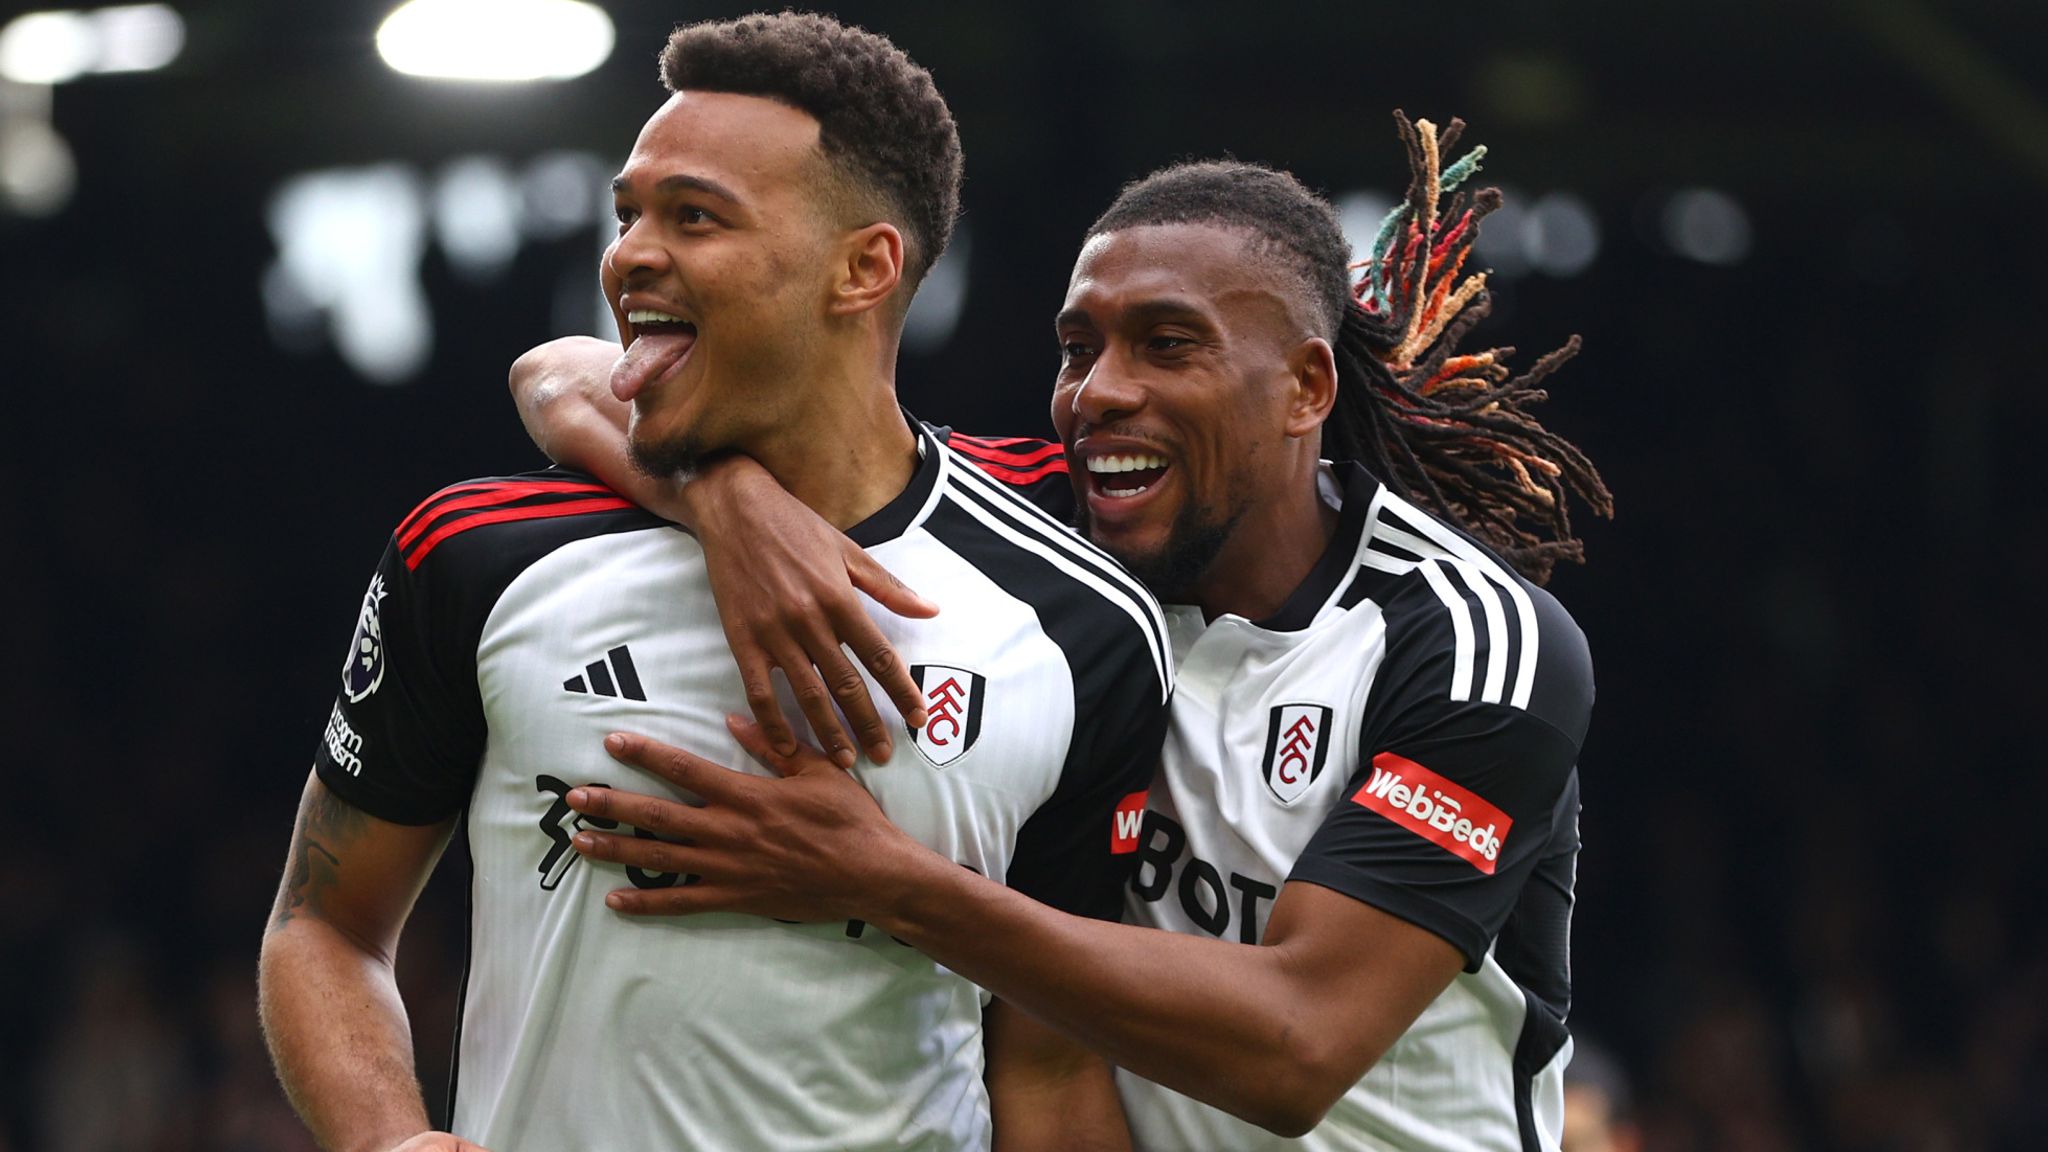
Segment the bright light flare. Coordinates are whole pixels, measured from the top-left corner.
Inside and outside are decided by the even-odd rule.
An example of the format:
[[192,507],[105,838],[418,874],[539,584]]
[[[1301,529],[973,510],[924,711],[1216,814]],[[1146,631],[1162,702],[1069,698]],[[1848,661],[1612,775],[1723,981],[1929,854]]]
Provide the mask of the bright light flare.
[[89,70],[98,52],[92,25],[81,12],[70,11],[45,11],[23,14],[0,30],[0,76],[22,83],[53,84],[72,80]]
[[506,82],[574,78],[595,69],[610,55],[615,38],[612,22],[602,9],[580,0],[410,0],[389,15],[377,33],[377,47],[385,62],[400,73],[431,78]]
[[68,82],[88,73],[144,72],[160,69],[176,59],[185,44],[184,22],[175,10],[160,3],[111,7],[92,11],[55,10],[26,13],[0,29],[0,78],[28,84],[55,84]]
[[176,59],[185,44],[185,25],[176,11],[162,4],[142,4],[101,9],[89,14],[97,34],[99,54],[93,70],[100,73],[153,71],[164,67]]

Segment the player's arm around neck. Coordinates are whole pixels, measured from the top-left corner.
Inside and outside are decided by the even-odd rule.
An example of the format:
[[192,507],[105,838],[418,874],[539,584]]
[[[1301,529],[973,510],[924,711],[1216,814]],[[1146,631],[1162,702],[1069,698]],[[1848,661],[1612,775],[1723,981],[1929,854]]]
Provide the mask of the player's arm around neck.
[[686,525],[693,524],[679,482],[654,480],[633,467],[626,448],[630,405],[611,395],[608,377],[621,352],[616,343],[591,337],[559,338],[531,349],[516,360],[509,373],[509,387],[522,424],[537,447],[555,463],[585,471],[642,506]]
[[858,669],[841,646],[848,646],[914,728],[923,725],[923,694],[867,611],[863,593],[897,615],[924,618],[939,609],[903,584],[844,535],[782,489],[766,469],[745,455],[729,454],[709,461],[693,477],[656,480],[637,470],[630,458],[627,440],[628,405],[614,398],[607,383],[619,347],[592,337],[569,337],[538,346],[521,356],[510,371],[510,387],[523,423],[534,443],[555,462],[580,469],[658,515],[691,529],[703,546],[713,594],[754,715],[779,749],[794,750],[796,739],[775,695],[771,672],[781,667],[819,742],[844,767],[856,762],[856,741],[877,763],[890,758],[892,725],[883,720]]
[[314,775],[305,788],[282,882],[263,941],[259,966],[259,1006],[265,1036],[286,1093],[323,1148],[336,1152],[475,1148],[445,1135],[427,1134],[428,1119],[415,1075],[410,1028],[392,969],[401,928],[450,835],[452,820],[420,828],[393,824],[368,815],[332,794]]

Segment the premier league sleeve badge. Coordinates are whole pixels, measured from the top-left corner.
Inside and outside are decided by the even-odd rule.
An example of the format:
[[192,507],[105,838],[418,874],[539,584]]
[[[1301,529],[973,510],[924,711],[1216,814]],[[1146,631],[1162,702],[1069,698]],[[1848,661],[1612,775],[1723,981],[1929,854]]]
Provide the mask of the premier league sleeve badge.
[[384,647],[381,634],[380,603],[388,593],[382,574],[374,575],[363,600],[356,630],[342,672],[342,692],[349,704],[359,703],[375,692],[381,683],[385,668]]

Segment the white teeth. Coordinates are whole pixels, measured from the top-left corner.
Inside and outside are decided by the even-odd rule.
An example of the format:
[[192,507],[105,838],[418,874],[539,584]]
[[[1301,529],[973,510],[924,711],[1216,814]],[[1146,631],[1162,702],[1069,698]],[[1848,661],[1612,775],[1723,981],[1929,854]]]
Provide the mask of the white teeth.
[[1086,469],[1092,473],[1116,473],[1167,467],[1167,461],[1162,457],[1141,454],[1134,455],[1090,457],[1086,462]]
[[1137,495],[1147,490],[1149,486],[1140,486],[1133,488],[1122,489],[1111,487],[1105,484],[1103,488],[1104,493],[1112,497],[1122,498]]
[[643,309],[637,309],[628,312],[627,317],[628,322],[632,324],[653,323],[685,323],[681,317],[658,311]]

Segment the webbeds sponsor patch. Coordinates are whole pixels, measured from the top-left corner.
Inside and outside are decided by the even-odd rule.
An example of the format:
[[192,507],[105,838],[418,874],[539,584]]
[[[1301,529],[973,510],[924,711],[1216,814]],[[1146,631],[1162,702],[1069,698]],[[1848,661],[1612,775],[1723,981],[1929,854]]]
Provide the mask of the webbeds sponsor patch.
[[1139,846],[1144,813],[1148,793],[1142,791],[1129,794],[1120,801],[1113,812],[1112,823],[1111,854],[1127,854],[1135,852]]
[[1352,796],[1353,801],[1376,812],[1467,861],[1484,874],[1492,875],[1513,819],[1477,795],[1417,763],[1390,752],[1381,752],[1373,758],[1373,771],[1365,784]]

